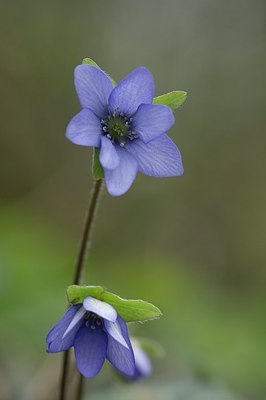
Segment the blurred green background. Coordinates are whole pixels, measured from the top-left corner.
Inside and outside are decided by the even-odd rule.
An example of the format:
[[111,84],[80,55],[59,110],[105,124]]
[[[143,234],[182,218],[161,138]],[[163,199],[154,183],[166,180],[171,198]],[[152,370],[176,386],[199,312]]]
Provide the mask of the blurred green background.
[[194,400],[265,399],[266,393],[265,249],[266,201],[265,176],[265,60],[265,18],[266,4],[264,0],[203,0],[65,1],[49,0],[22,1],[2,2],[0,21],[1,45],[1,88],[0,251],[0,399],[51,400],[56,398],[61,356],[45,354],[45,335],[66,308],[65,288],[70,282],[83,220],[92,184],[90,173],[91,150],[70,144],[64,137],[65,125],[80,108],[73,86],[73,69],[85,57],[91,57],[117,81],[138,66],[145,65],[154,73],[157,95],[173,90],[186,90],[189,94],[187,101],[176,113],[176,123],[170,134],[182,152],[185,169],[184,177],[159,180],[139,175],[128,195],[114,199],[104,192],[94,237],[94,245],[88,261],[87,283],[103,285],[124,297],[141,298],[154,302],[164,313],[163,319],[131,328],[135,335],[148,336],[160,342],[166,351],[166,358],[155,360],[152,380],[130,387],[114,383],[109,366],[92,382],[87,382],[90,399],[183,399]]

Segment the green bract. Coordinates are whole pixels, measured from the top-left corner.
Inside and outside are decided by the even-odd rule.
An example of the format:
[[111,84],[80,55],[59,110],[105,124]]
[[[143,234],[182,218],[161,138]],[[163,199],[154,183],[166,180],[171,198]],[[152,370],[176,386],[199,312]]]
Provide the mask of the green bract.
[[162,314],[158,308],[152,304],[142,300],[130,300],[124,299],[114,294],[107,291],[101,286],[83,286],[73,285],[68,287],[67,292],[68,300],[70,304],[77,304],[82,303],[84,299],[88,296],[92,296],[113,306],[121,317],[125,322],[141,322],[149,320],[156,319],[160,318]]
[[184,102],[186,100],[187,94],[185,91],[172,91],[172,92],[155,97],[152,103],[157,105],[160,104],[170,107],[173,111],[174,110],[181,106]]
[[100,68],[98,64],[93,60],[90,58],[85,58],[82,60],[82,64],[86,64],[94,66]]
[[116,86],[116,83],[109,74],[102,70],[99,66],[95,61],[90,58],[85,58],[82,60],[82,64],[86,64],[94,66],[100,69],[110,78],[114,87]]
[[94,179],[97,180],[104,179],[104,172],[102,167],[100,163],[99,157],[100,149],[98,148],[93,148],[92,165],[92,174]]
[[67,295],[69,303],[73,305],[73,304],[77,304],[82,303],[84,299],[88,296],[91,296],[100,299],[100,297],[104,291],[104,288],[100,286],[86,286],[72,285],[67,288]]

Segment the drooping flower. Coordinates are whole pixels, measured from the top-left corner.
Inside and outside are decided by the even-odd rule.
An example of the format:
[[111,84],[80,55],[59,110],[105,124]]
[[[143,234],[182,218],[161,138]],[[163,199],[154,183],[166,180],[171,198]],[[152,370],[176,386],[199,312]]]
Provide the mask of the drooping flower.
[[100,155],[99,159],[104,171],[104,176],[108,192],[112,195],[116,196],[124,194],[131,186],[138,172],[155,177],[180,176],[183,172],[182,160],[179,150],[166,133],[174,123],[174,116],[172,110],[164,105],[153,105],[154,91],[154,82],[152,74],[144,67],[137,68],[122,80],[115,88],[110,78],[100,69],[94,66],[83,64],[76,67],[75,72],[75,85],[82,109],[70,122],[66,131],[67,138],[75,144],[100,148]]
[[119,372],[129,377],[135,375],[135,360],[126,324],[118,314],[114,307],[109,304],[89,296],[84,299],[83,304],[72,305],[57,324],[51,329],[47,336],[46,341],[48,346],[47,353],[53,353],[65,351],[74,346],[74,349],[77,367],[81,374],[88,378],[93,378],[98,374],[102,367],[106,358]]

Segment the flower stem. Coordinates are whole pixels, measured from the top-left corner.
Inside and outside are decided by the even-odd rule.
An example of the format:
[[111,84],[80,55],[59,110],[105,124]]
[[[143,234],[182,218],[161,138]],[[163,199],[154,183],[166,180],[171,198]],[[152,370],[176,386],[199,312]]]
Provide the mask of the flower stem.
[[94,184],[94,185],[87,215],[81,242],[74,274],[73,284],[79,284],[81,280],[84,264],[86,260],[86,256],[90,245],[92,230],[99,202],[102,185],[103,181],[98,179]]
[[[88,210],[86,218],[81,241],[78,255],[75,267],[73,280],[72,284],[80,284],[81,279],[87,254],[90,246],[93,227],[96,215],[100,197],[103,180],[101,179],[95,181],[93,188]],[[70,355],[70,351],[68,350],[64,352],[61,379],[59,400],[66,400],[66,387]],[[77,400],[81,399],[82,376],[80,376],[79,379],[78,391],[76,399]]]
[[82,397],[83,390],[84,384],[84,379],[83,375],[79,374],[79,378],[77,387],[76,400],[80,400]]

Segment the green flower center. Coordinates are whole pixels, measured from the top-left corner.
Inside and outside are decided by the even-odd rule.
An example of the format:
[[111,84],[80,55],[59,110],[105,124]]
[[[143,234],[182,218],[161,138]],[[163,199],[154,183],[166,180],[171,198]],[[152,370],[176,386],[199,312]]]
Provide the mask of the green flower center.
[[132,131],[131,125],[132,121],[132,118],[129,118],[123,115],[118,115],[115,113],[109,115],[101,121],[103,134],[105,136],[112,141],[113,144],[117,144],[124,148],[127,141],[136,139],[138,137],[136,133]]
[[128,132],[128,128],[125,124],[125,121],[120,117],[115,117],[107,121],[107,126],[106,124],[109,133],[112,137],[113,139],[118,140],[125,137],[127,132]]

